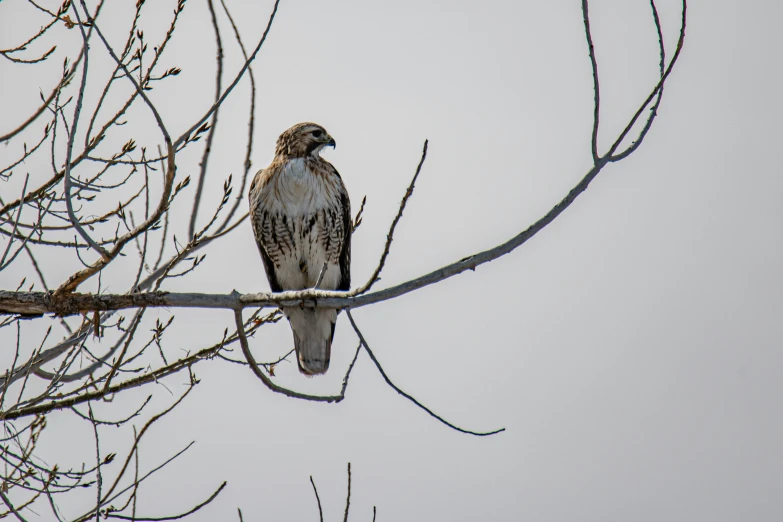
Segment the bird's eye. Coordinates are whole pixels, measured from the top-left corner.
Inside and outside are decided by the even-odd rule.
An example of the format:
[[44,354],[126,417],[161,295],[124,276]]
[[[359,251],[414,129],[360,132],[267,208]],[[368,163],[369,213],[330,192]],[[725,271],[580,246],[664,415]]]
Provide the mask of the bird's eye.
[[322,131],[318,130],[316,130],[312,132],[312,135],[316,138],[320,138],[322,135]]

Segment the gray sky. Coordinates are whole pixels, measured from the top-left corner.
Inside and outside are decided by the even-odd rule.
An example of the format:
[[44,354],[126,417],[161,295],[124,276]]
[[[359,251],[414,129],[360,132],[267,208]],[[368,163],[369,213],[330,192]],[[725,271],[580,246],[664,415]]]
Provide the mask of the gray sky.
[[[783,515],[783,423],[779,416],[783,377],[782,175],[775,151],[781,139],[781,5],[774,2],[691,2],[685,50],[667,85],[659,116],[642,147],[628,160],[609,166],[565,214],[521,249],[491,264],[407,296],[355,311],[354,316],[393,382],[449,420],[472,430],[507,429],[503,434],[480,439],[448,430],[387,387],[365,354],[360,355],[343,404],[311,404],[272,394],[245,368],[215,360],[194,368],[201,383],[144,448],[141,460],[151,466],[193,439],[197,445],[141,490],[149,516],[165,515],[203,499],[224,479],[229,488],[193,521],[231,520],[240,505],[247,520],[318,520],[308,476],[314,475],[328,521],[343,517],[346,462],[353,464],[352,520],[371,520],[373,504],[380,520],[532,520],[541,521],[780,520]],[[390,222],[419,159],[424,138],[430,139],[429,157],[397,233],[381,286],[401,282],[503,241],[542,216],[589,168],[593,92],[579,1],[536,2],[285,1],[255,67],[258,90],[254,166],[262,169],[272,158],[276,136],[296,121],[318,121],[340,145],[324,155],[341,173],[356,208],[366,193],[368,209],[353,244],[353,280],[361,285],[375,267]],[[605,0],[590,3],[602,82],[601,147],[604,151],[657,81],[657,43],[647,1]],[[190,0],[166,63],[184,70],[169,86],[151,94],[176,135],[209,106],[214,82],[214,41],[205,4]],[[167,284],[170,291],[249,292],[269,290],[250,227],[243,226],[212,250],[198,272]],[[210,166],[207,209],[220,198],[224,178],[241,172],[247,123],[248,84],[244,81],[222,111]],[[357,342],[345,315],[340,315],[329,374],[307,380],[292,363],[279,367],[280,383],[303,391],[335,393]],[[174,356],[218,341],[233,319],[227,311],[178,311],[168,346]],[[3,106],[3,122],[16,122],[52,82],[5,62],[0,63],[1,98],[29,101]],[[91,455],[88,427],[64,415],[51,414],[45,448],[51,461]],[[258,360],[269,360],[291,349],[290,327],[284,322],[261,330],[250,342]],[[272,3],[229,3],[249,46],[260,37]],[[0,46],[19,41],[26,28],[17,17],[31,12],[21,1],[0,4]],[[680,4],[668,0],[659,2],[668,55],[674,51]],[[227,78],[232,78],[242,61],[224,22]],[[14,287],[30,268],[19,263],[11,273],[0,273],[0,288]],[[183,237],[192,191],[172,211]],[[200,149],[183,156],[178,175],[196,174]],[[156,10],[167,20],[172,6],[161,2],[146,13],[153,28]],[[161,385],[138,393],[135,402],[152,392],[163,402],[171,397]],[[47,261],[58,284],[72,270]],[[176,393],[186,377],[179,374],[165,383]],[[160,139],[152,132],[136,139],[154,146]],[[119,42],[122,16],[110,16]],[[16,156],[10,147],[2,147],[0,160]],[[110,290],[126,291],[120,276]]]

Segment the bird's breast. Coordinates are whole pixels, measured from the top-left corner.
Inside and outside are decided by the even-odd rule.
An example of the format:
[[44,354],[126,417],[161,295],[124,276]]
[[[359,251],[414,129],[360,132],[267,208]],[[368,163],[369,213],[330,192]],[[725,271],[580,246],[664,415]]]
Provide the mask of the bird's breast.
[[279,207],[279,210],[290,216],[306,216],[330,206],[336,195],[334,184],[329,182],[326,177],[313,172],[307,164],[306,160],[302,158],[295,158],[286,163],[274,181],[269,196],[270,196],[269,207]]

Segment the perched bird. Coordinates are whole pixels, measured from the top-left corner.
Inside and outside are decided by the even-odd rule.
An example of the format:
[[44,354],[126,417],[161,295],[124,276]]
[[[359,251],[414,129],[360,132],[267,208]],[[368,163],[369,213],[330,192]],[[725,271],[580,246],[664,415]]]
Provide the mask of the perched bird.
[[[348,290],[350,286],[350,244],[352,225],[349,197],[341,178],[334,166],[319,156],[325,146],[335,147],[336,143],[323,127],[313,123],[299,123],[282,133],[277,141],[274,159],[270,165],[256,174],[251,184],[249,195],[251,223],[272,291],[300,290],[317,287],[324,290]],[[322,374],[328,369],[338,310],[333,309],[296,307],[282,307],[291,327],[300,371],[307,375]]]

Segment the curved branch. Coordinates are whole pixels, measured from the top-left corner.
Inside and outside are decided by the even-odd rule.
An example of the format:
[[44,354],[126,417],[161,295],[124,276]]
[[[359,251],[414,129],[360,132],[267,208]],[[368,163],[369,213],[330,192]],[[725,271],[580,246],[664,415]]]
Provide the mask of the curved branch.
[[276,0],[273,9],[266,27],[261,39],[257,45],[251,56],[247,59],[234,80],[220,97],[205,114],[178,138],[174,142],[174,146],[177,147],[186,141],[190,135],[198,129],[217,109],[224,101],[233,90],[239,82],[260,50],[264,43],[271,28],[279,6],[280,0]]
[[234,314],[237,331],[243,353],[254,374],[262,381],[264,385],[272,391],[294,398],[317,402],[341,402],[344,398],[344,389],[342,395],[332,396],[319,396],[304,394],[278,386],[266,375],[262,372],[249,349],[248,341],[244,329],[241,310],[235,310]]
[[348,522],[348,518],[350,505],[351,489],[351,466],[350,461],[347,466],[348,481],[347,486],[347,494],[345,511],[344,516],[344,522]]
[[[89,60],[89,42],[88,37],[80,18],[77,5],[72,5],[73,9],[83,41],[82,53],[84,57],[84,63],[82,67],[82,76],[76,103],[71,130],[68,135],[65,164],[64,185],[64,197],[68,215],[71,222],[74,228],[90,247],[96,251],[102,258],[106,258],[108,254],[105,249],[98,245],[84,229],[74,211],[71,193],[72,184],[71,173],[71,161],[73,153],[73,148],[78,124],[83,104],[84,94],[86,88]],[[89,18],[89,13],[85,7],[85,12]]]
[[[650,110],[650,114],[645,124],[636,140],[624,151],[618,154],[611,153],[610,161],[614,162],[619,161],[630,155],[640,146],[650,129],[655,118],[662,99],[664,85],[663,80],[668,73],[665,68],[665,49],[660,21],[654,0],[650,0],[653,18],[658,36],[660,57],[659,69],[660,69],[661,80],[655,102]],[[642,106],[618,139],[612,150],[616,149],[633,126],[643,110],[651,100],[651,96]],[[686,21],[686,16],[687,4],[683,1],[683,7],[680,36],[675,54],[679,54],[684,42],[684,33]]]
[[412,280],[380,291],[359,295],[355,291],[347,292],[324,291],[311,289],[276,293],[238,294],[165,293],[161,292],[127,295],[110,295],[74,294],[58,297],[42,292],[23,293],[0,291],[0,313],[40,314],[53,312],[59,315],[67,315],[94,310],[116,310],[141,306],[164,307],[237,309],[249,307],[296,306],[335,308],[356,308],[395,298],[455,276],[496,259],[511,252],[526,242],[560,215],[589,185],[607,163],[607,159],[601,159],[566,196],[545,215],[521,233],[502,244],[470,256]]
[[[378,264],[374,272],[365,285],[350,293],[353,295],[359,295],[368,291],[378,279],[381,272],[385,264],[386,259],[389,253],[395,229],[402,216],[408,200],[414,191],[415,184],[427,155],[428,144],[428,140],[425,140],[420,161],[409,186],[402,200],[397,214],[391,224],[384,249]],[[360,217],[363,209],[365,200],[363,200],[361,209],[357,215],[357,223],[362,223]],[[358,224],[353,227],[358,227]]]
[[49,96],[45,99],[43,103],[27,120],[11,131],[4,135],[0,136],[0,143],[9,140],[24,130],[40,116],[49,106],[60,91],[71,79],[76,66],[79,64],[80,56],[70,73],[65,76],[52,91]]
[[175,515],[162,517],[147,517],[129,516],[110,513],[106,514],[106,518],[114,518],[122,520],[131,520],[135,522],[160,522],[180,519],[185,518],[201,509],[212,502],[222,491],[226,487],[227,483],[225,480],[212,495],[186,512]]
[[[476,436],[487,436],[497,434],[506,430],[503,428],[487,432],[477,432],[461,428],[447,421],[422,404],[415,398],[402,390],[391,381],[376,358],[356,324],[349,310],[346,311],[350,322],[362,345],[370,357],[386,383],[399,394],[412,402],[431,416],[447,426],[459,432]],[[347,506],[346,508],[346,518],[347,516]],[[350,481],[349,483],[349,492],[350,490]]]
[[[250,82],[250,102],[248,128],[248,134],[245,160],[243,165],[244,170],[236,200],[222,224],[217,229],[217,233],[225,230],[240,205],[244,199],[243,197],[252,164],[251,157],[253,149],[254,139],[256,96],[256,86],[252,67],[248,65],[248,74]],[[249,59],[246,49],[233,18],[224,0],[220,1],[232,28],[245,61]]]
[[[220,106],[217,106],[212,115],[210,127],[208,132],[200,165],[200,169],[189,225],[188,235],[189,239],[193,240],[196,230],[196,223],[200,205],[202,198],[208,163],[217,126]],[[223,49],[221,36],[214,7],[212,0],[208,0],[207,3],[210,14],[216,41],[216,61],[217,67],[215,93],[215,103],[219,102],[219,97],[222,89],[223,65]]]
[[84,0],[80,0],[89,21],[114,61],[119,65],[140,96],[150,109],[163,136],[167,151],[167,163],[164,175],[164,185],[158,205],[154,212],[142,223],[116,240],[113,248],[92,265],[74,274],[54,292],[58,295],[66,295],[74,291],[80,284],[100,271],[117,256],[127,243],[154,225],[168,207],[173,185],[176,167],[175,162],[175,151],[170,136],[160,115],[139,84],[133,77],[125,65],[118,57],[87,10]]
[[600,93],[599,78],[597,62],[590,26],[587,0],[582,0],[582,8],[585,31],[592,71],[594,98],[594,106],[593,121],[591,141],[591,150],[594,163],[598,162],[600,157],[598,153],[598,139],[600,108]]
[[[312,475],[310,477],[310,481],[312,485],[317,502],[319,513],[319,518],[320,522],[323,522],[323,513],[319,495],[315,484]],[[240,520],[241,518],[241,511],[240,513]]]

